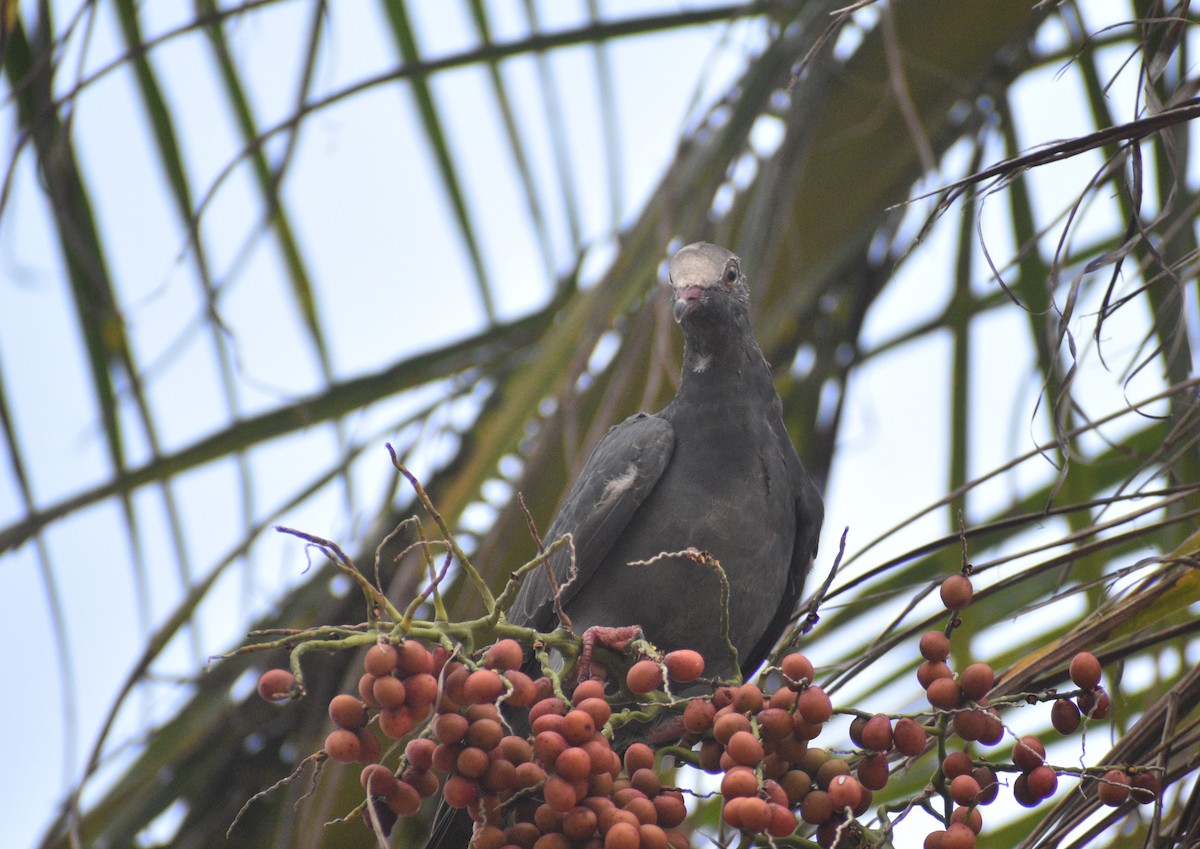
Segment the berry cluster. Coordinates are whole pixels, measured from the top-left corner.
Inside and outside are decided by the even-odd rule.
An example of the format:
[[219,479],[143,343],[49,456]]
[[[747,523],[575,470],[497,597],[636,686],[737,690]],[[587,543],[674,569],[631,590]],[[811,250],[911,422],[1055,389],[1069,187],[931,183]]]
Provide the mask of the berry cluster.
[[[940,826],[926,835],[925,849],[972,849],[983,826],[981,808],[996,800],[1003,784],[997,772],[1016,772],[1010,788],[1017,802],[1032,807],[1055,793],[1062,773],[1083,774],[1104,804],[1151,803],[1162,794],[1158,775],[1142,767],[1056,768],[1047,763],[1044,743],[1032,734],[1016,740],[1008,761],[972,756],[970,746],[995,747],[1007,734],[1000,711],[1020,701],[1052,701],[1051,722],[1060,733],[1072,734],[1083,722],[1105,718],[1110,708],[1097,657],[1081,651],[1068,670],[1078,692],[989,699],[997,676],[987,663],[971,663],[957,672],[950,666],[952,632],[973,594],[972,580],[959,573],[943,581],[940,595],[952,619],[946,631],[930,631],[920,638],[917,677],[931,708],[899,717],[849,710],[852,751],[816,745],[835,711],[828,694],[816,684],[813,664],[802,654],[788,654],[757,683],[705,685],[705,694],[688,698],[671,694],[702,677],[705,662],[697,652],[682,650],[632,661],[620,688],[595,679],[581,682],[568,698],[550,678],[527,675],[525,648],[514,639],[500,639],[472,659],[411,639],[380,637],[365,653],[357,697],[342,693],[331,700],[328,713],[335,726],[326,739],[323,753],[334,761],[366,763],[360,774],[366,820],[384,832],[440,791],[447,805],[468,810],[475,823],[475,849],[687,849],[685,793],[669,785],[656,768],[659,753],[641,741],[628,746],[621,757],[612,744],[631,706],[641,722],[654,713],[682,745],[669,750],[679,760],[719,777],[723,826],[768,840],[812,830],[820,846],[852,847],[875,841],[860,822],[900,761],[906,771],[936,743],[939,758],[919,806],[932,813],[937,796],[945,802]],[[275,669],[260,678],[259,694],[273,702],[296,696],[299,688],[289,671]],[[381,736],[407,743],[397,768],[384,765]]]
[[[918,648],[924,660],[916,672],[931,707],[938,711],[944,728],[968,744],[974,741],[987,748],[1001,743],[1006,731],[998,710],[987,698],[995,682],[995,672],[987,663],[972,663],[956,674],[949,665],[950,639],[947,632],[929,631],[921,637]],[[1000,785],[995,768],[985,761],[977,763],[966,750],[947,753],[939,765],[948,798],[956,805],[945,827],[927,834],[924,849],[973,849],[983,824],[979,807],[997,799]],[[1078,729],[1084,716],[1093,721],[1106,718],[1110,709],[1110,697],[1100,685],[1102,666],[1092,653],[1080,652],[1073,657],[1068,671],[1073,682],[1080,690],[1073,701],[1067,696],[1052,698],[1051,723],[1060,734],[1069,735]],[[1014,799],[1023,806],[1034,807],[1057,792],[1059,771],[1045,762],[1046,752],[1042,740],[1028,734],[1016,740],[1011,753],[1011,767],[1019,772],[1011,786]],[[1119,805],[1130,797],[1131,780],[1126,770],[1112,769],[1101,775],[1084,774],[1099,781],[1098,796],[1104,804]],[[944,580],[939,591],[944,606],[956,617],[973,599],[973,585],[968,577],[958,573]],[[1162,789],[1156,774],[1140,769],[1134,777],[1146,785],[1134,799],[1145,804],[1154,802]],[[945,743],[950,735],[942,734]]]

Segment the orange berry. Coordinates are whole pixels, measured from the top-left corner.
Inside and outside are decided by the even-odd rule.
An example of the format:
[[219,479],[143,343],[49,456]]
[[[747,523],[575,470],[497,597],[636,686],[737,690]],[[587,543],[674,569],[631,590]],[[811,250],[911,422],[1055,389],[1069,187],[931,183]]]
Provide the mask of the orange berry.
[[483,661],[484,665],[488,668],[502,670],[514,670],[520,667],[524,658],[524,653],[521,644],[515,640],[506,638],[498,641],[486,650]]
[[969,604],[973,596],[973,585],[969,578],[961,574],[956,574],[948,577],[942,582],[939,592],[942,602],[947,609],[953,611],[961,611]]
[[703,656],[698,652],[687,649],[681,649],[667,653],[663,660],[671,679],[681,683],[687,683],[695,680],[701,676],[705,666]]
[[479,669],[469,674],[463,685],[463,694],[468,702],[476,704],[492,703],[506,690],[499,674],[493,670],[487,669]]
[[344,763],[348,763],[360,760],[362,753],[362,748],[358,735],[352,731],[340,728],[330,732],[325,741],[324,750],[332,760]]
[[852,809],[858,805],[862,798],[863,788],[857,779],[849,775],[838,775],[829,783],[828,792],[831,802],[836,810],[841,810],[848,807]]
[[657,662],[648,659],[644,659],[633,664],[626,675],[626,685],[632,693],[642,695],[652,692],[661,688],[663,684],[662,671]]
[[331,720],[341,728],[353,729],[365,726],[367,721],[367,715],[363,704],[359,699],[347,694],[339,694],[331,699],[328,710]]
[[364,671],[377,677],[387,675],[395,669],[399,653],[395,647],[387,643],[376,643],[369,648],[365,654],[363,662]]

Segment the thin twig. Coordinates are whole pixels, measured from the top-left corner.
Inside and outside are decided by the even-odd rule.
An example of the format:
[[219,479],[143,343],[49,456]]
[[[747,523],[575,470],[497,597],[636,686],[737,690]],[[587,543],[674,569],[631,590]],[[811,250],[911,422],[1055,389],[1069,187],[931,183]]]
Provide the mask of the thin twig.
[[441,530],[446,541],[465,572],[474,585],[481,598],[488,613],[495,609],[495,599],[483,578],[457,543],[450,529],[422,486],[416,478],[400,461],[392,445],[389,442],[386,446],[393,465],[408,481],[427,512]]

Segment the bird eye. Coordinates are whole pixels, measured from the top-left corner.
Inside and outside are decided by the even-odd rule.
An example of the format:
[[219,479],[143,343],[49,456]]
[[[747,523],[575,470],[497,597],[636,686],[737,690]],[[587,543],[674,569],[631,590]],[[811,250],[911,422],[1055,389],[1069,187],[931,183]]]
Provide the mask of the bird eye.
[[739,275],[738,266],[736,262],[731,260],[727,267],[724,277],[727,283],[732,284],[737,282]]

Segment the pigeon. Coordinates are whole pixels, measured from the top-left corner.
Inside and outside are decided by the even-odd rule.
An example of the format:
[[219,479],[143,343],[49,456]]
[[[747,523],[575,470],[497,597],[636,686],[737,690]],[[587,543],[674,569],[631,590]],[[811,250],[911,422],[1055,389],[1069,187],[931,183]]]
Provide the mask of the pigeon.
[[[685,344],[682,374],[675,398],[659,414],[638,413],[610,429],[594,450],[545,536],[550,542],[570,532],[574,548],[574,575],[569,550],[561,548],[550,562],[560,602],[577,634],[594,630],[602,641],[610,628],[621,638],[637,628],[662,652],[688,647],[704,655],[707,676],[730,677],[734,666],[721,634],[721,589],[718,574],[687,556],[658,556],[695,548],[716,557],[730,582],[729,631],[743,676],[760,666],[794,612],[816,549],[824,512],[820,492],[803,467],[783,423],[781,405],[768,365],[753,335],[748,313],[749,291],[739,258],[724,247],[701,242],[682,247],[668,264],[674,317],[683,330]],[[526,577],[507,616],[513,622],[546,631],[557,625],[553,586],[545,570],[535,570]]]
[[[706,677],[730,678],[736,666],[722,635],[721,583],[716,571],[700,562],[699,551],[718,561],[729,582],[728,635],[737,652],[736,667],[746,677],[762,663],[791,620],[816,551],[824,510],[820,491],[804,469],[784,425],[781,402],[749,322],[749,288],[738,257],[724,247],[702,242],[683,246],[668,263],[673,315],[685,339],[682,373],[675,398],[657,414],[637,413],[609,430],[594,449],[544,537],[549,543],[569,533],[573,545],[558,548],[549,559],[549,568],[528,572],[506,617],[511,622],[547,632],[560,625],[559,606],[585,645],[577,666],[586,665],[595,641],[619,648],[633,636],[642,636],[663,652],[688,647],[704,656]],[[428,849],[464,849],[470,837],[470,817],[442,808]]]

